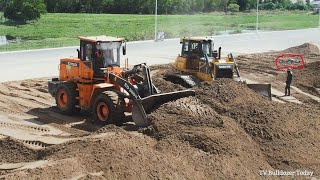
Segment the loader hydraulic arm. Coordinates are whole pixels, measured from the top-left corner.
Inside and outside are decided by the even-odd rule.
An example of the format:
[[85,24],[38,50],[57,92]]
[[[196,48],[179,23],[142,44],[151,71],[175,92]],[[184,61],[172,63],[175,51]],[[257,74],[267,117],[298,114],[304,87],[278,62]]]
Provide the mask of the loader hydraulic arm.
[[[151,77],[150,69],[149,68],[146,64],[147,63],[143,63],[141,64],[135,65],[132,69],[127,71],[123,74],[125,78],[127,78],[133,75],[137,75],[138,76],[142,79],[143,79],[142,83],[143,87],[139,90],[141,97],[146,97],[154,94],[158,94],[159,92],[153,85]],[[143,77],[138,74],[141,73],[142,73]],[[143,93],[141,93],[141,89],[143,89]]]
[[140,127],[144,127],[150,125],[150,123],[147,118],[146,112],[142,104],[142,101],[140,96],[138,92],[133,85],[128,82],[124,79],[112,73],[109,73],[109,79],[113,82],[117,84],[123,88],[128,92],[130,97],[133,102],[132,118],[136,125]]
[[133,85],[128,82],[124,79],[112,73],[109,73],[109,79],[113,82],[117,84],[123,88],[129,93],[130,97],[134,100],[141,100],[141,98],[138,92]]
[[195,92],[192,90],[186,90],[167,93],[158,94],[158,93],[152,82],[149,67],[145,64],[140,64],[135,66],[132,70],[127,71],[124,75],[125,78],[132,75],[142,72],[144,77],[143,84],[143,88],[148,88],[148,92],[142,94],[146,97],[141,97],[137,89],[130,83],[123,78],[116,75],[112,72],[108,73],[109,80],[116,84],[120,86],[129,93],[129,96],[133,103],[132,112],[132,118],[135,124],[140,127],[145,127],[151,124],[147,117],[147,113],[150,113],[154,109],[167,102],[176,100],[177,99],[189,96],[195,96]]

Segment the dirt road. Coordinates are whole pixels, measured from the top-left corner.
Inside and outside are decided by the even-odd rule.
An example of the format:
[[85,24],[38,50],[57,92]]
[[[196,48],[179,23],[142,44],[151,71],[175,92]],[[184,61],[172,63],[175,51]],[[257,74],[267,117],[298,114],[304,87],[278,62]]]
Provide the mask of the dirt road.
[[[289,171],[304,170],[315,172],[311,177],[320,178],[320,122],[320,103],[307,94],[320,97],[317,91],[320,87],[319,78],[314,77],[319,73],[320,52],[309,45],[290,50],[296,51],[301,49],[307,63],[305,70],[294,72],[294,85],[302,91],[293,90],[293,96],[303,104],[287,102],[279,97],[273,97],[287,103],[281,103],[269,100],[256,94],[243,83],[227,80],[221,80],[214,82],[204,82],[199,87],[195,87],[196,97],[185,98],[165,104],[147,116],[153,122],[150,127],[143,129],[138,129],[129,123],[119,127],[112,125],[103,127],[93,124],[90,114],[77,114],[73,116],[65,116],[60,114],[54,106],[54,100],[47,91],[47,78],[1,83],[0,85],[0,178],[9,179],[269,179],[279,178],[275,176],[260,176],[261,170],[280,170]],[[284,75],[273,67],[274,58],[279,52],[241,56],[238,59],[242,75],[258,82],[271,82],[274,88],[282,92]],[[183,87],[167,82],[162,79],[164,73],[171,70],[169,65],[153,66],[153,80],[156,86],[164,92],[184,89]]]

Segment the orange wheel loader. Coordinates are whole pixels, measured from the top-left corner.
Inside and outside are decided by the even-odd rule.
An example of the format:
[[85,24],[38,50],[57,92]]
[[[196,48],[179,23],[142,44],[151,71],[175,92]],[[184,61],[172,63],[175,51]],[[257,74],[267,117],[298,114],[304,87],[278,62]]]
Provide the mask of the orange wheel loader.
[[124,56],[126,53],[126,44],[124,38],[120,38],[105,36],[97,36],[95,37],[79,37],[80,41],[80,49],[78,49],[78,58],[66,58],[60,60],[59,69],[59,78],[54,78],[48,82],[49,93],[55,98],[57,106],[63,114],[71,115],[75,112],[82,110],[92,112],[95,121],[100,124],[107,124],[112,123],[117,124],[121,124],[125,116],[124,112],[132,112],[132,119],[137,126],[142,127],[151,125],[147,118],[147,113],[149,113],[161,104],[184,97],[196,95],[194,91],[188,90],[161,94],[152,82],[149,67],[145,64],[141,64],[135,65],[132,69],[128,69],[126,60],[126,67],[120,69],[121,49]]

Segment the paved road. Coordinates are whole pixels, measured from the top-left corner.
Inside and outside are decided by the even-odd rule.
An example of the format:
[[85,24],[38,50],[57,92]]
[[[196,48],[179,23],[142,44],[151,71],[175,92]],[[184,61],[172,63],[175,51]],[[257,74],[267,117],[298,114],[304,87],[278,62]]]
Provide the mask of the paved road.
[[[24,51],[16,52],[0,53],[0,82],[19,80],[42,77],[57,76],[58,74],[58,69],[59,59],[65,57],[76,56],[76,47],[66,47],[68,48],[63,48],[40,50]],[[245,53],[251,53],[264,52],[274,50],[281,50],[293,46],[299,45],[306,42],[312,42],[320,45],[320,29],[306,29],[302,30],[279,31],[241,34],[222,36],[214,36],[215,46],[217,47],[221,46],[224,54],[232,52],[235,55]],[[161,42],[146,41],[127,43],[127,56],[131,65],[143,62],[147,62],[149,65],[154,64],[171,63],[180,51],[180,45],[178,39],[172,39]]]

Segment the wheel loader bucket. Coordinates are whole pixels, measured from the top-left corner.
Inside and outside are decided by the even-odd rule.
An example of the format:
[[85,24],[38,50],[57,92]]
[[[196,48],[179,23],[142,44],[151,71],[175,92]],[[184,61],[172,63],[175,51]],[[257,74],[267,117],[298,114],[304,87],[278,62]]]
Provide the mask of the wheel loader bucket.
[[247,84],[248,87],[253,90],[257,93],[264,96],[270,98],[268,99],[272,100],[271,89],[271,84]]
[[191,90],[182,90],[184,91],[179,91],[167,93],[157,94],[146,97],[141,99],[134,102],[132,112],[132,118],[136,126],[143,127],[149,126],[152,123],[147,119],[147,114],[151,113],[152,111],[160,106],[165,103],[179,99],[185,97],[191,96],[195,96],[195,91]]

